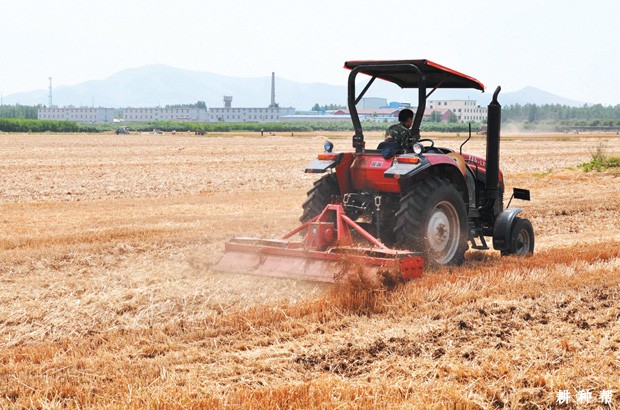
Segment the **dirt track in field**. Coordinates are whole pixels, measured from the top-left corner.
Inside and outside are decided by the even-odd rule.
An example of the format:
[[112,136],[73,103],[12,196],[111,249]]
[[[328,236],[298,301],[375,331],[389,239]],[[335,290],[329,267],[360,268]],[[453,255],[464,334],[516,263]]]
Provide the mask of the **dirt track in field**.
[[[469,252],[464,268],[429,272],[424,279],[389,292],[342,289],[290,281],[209,274],[209,268],[221,254],[224,241],[235,235],[274,237],[296,226],[305,194],[316,176],[303,174],[303,169],[328,136],[338,149],[349,150],[351,137],[339,134],[287,137],[163,135],[16,135],[0,134],[0,207],[0,402],[2,406],[171,407],[181,406],[308,407],[322,403],[327,407],[420,407],[454,404],[485,408],[534,405],[549,406],[559,389],[592,389],[595,400],[602,389],[619,389],[620,349],[620,178],[616,172],[585,173],[578,167],[600,143],[610,155],[620,155],[620,137],[613,135],[508,135],[502,141],[501,165],[508,193],[513,186],[532,189],[532,203],[520,203],[536,232],[537,255],[525,261],[498,257],[496,253]],[[457,149],[463,137],[436,136],[437,144]],[[466,151],[484,155],[484,139],[476,137],[466,145]],[[378,141],[378,135],[370,135],[369,147]]]

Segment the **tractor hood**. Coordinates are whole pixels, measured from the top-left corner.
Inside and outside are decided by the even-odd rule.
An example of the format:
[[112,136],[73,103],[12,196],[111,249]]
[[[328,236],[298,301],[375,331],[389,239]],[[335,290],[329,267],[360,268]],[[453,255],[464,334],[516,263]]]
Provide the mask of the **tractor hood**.
[[361,61],[346,61],[344,67],[348,69],[353,69],[361,65],[359,72],[391,82],[396,84],[402,88],[419,88],[419,76],[414,72],[405,68],[401,71],[385,71],[382,66],[409,65],[414,65],[419,68],[426,80],[426,87],[431,89],[438,88],[471,88],[484,91],[484,85],[474,78],[440,65],[429,60],[421,59],[423,60],[387,60],[375,61],[371,60]]

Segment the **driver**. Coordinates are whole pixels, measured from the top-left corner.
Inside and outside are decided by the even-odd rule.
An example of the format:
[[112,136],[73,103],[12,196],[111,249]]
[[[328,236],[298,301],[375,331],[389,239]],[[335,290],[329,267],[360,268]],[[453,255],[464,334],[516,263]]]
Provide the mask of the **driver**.
[[398,119],[399,123],[392,125],[386,130],[385,137],[385,142],[396,142],[399,146],[399,151],[405,151],[408,147],[408,143],[412,138],[412,133],[411,126],[412,128],[414,114],[411,109],[404,109],[399,112]]

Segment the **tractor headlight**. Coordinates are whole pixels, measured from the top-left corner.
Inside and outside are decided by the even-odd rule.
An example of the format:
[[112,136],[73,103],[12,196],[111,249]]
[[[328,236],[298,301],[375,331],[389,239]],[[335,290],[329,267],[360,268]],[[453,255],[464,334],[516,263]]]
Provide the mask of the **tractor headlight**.
[[325,141],[324,146],[325,153],[326,152],[331,153],[333,149],[333,143],[329,141]]
[[424,149],[423,145],[419,143],[415,143],[413,146],[413,153],[417,154],[418,155],[422,153]]

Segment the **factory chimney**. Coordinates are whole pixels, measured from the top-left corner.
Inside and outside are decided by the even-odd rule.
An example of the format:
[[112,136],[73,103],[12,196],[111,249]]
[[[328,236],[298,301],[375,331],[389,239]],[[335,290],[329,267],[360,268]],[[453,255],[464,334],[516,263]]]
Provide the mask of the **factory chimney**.
[[276,73],[272,72],[271,87],[271,102],[269,107],[271,107],[272,108],[277,106],[275,100],[275,74]]
[[51,109],[52,105],[52,77],[48,77],[49,81],[49,95],[48,97],[49,101],[49,106]]

